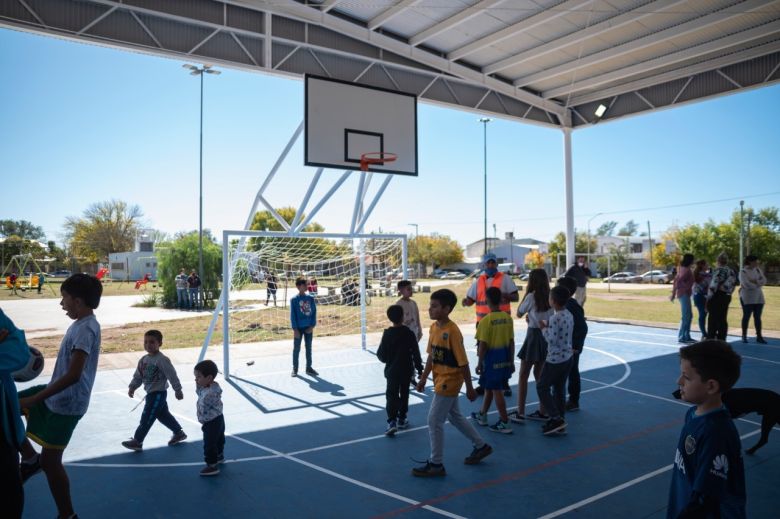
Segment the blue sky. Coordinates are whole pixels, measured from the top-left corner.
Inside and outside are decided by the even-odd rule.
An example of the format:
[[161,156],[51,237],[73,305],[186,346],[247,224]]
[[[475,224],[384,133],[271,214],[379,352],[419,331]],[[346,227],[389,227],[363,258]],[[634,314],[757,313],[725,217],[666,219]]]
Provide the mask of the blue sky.
[[[0,218],[25,219],[43,227],[49,239],[60,240],[66,216],[78,216],[92,203],[116,198],[141,207],[146,225],[170,233],[198,229],[198,145],[199,83],[176,60],[0,29],[0,174],[4,193]],[[655,237],[672,225],[726,220],[743,197],[747,207],[780,207],[780,162],[777,157],[780,84],[575,131],[573,135],[575,227],[584,230],[592,217],[591,231],[610,218],[622,224],[632,218],[646,231],[648,219]],[[259,186],[303,116],[303,83],[295,80],[223,68],[220,76],[206,76],[204,124],[204,226],[220,236],[223,229],[242,229]],[[465,245],[482,237],[482,127],[475,114],[419,103],[418,108],[419,177],[394,177],[365,229],[413,234],[411,223],[419,224],[419,232],[448,234]],[[565,227],[563,187],[563,139],[561,131],[496,118],[488,127],[488,235],[514,231],[516,237],[550,238]],[[293,149],[266,195],[274,206],[298,205],[315,170],[303,166],[302,140]],[[315,219],[331,232],[347,232],[358,179],[354,175]],[[341,172],[328,169],[315,193],[324,193]],[[372,183],[372,192],[380,185],[381,175]]]

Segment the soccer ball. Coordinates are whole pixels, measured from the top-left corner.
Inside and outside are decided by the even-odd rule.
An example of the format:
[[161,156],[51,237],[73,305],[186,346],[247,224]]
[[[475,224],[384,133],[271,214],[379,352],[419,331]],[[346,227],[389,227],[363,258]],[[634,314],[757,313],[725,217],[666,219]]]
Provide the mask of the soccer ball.
[[29,347],[30,353],[30,357],[25,367],[13,373],[13,377],[16,382],[26,382],[32,380],[38,376],[39,376],[43,369],[44,365],[44,359],[42,353],[37,348]]

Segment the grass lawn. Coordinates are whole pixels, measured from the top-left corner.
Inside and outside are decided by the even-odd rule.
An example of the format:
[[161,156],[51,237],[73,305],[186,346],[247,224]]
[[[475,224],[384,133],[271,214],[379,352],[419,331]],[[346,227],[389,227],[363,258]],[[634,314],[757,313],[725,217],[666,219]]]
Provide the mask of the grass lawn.
[[[618,287],[613,286],[612,291],[589,290],[585,307],[587,318],[604,318],[652,324],[678,325],[680,319],[679,304],[670,302],[668,298],[671,290],[669,286],[646,290],[631,289],[630,286]],[[103,328],[102,333],[103,352],[142,351],[142,338],[145,331],[152,327],[157,328],[165,335],[165,348],[195,347],[201,345],[211,318],[211,313],[194,318],[152,323],[133,323],[117,328]],[[764,287],[766,303],[763,315],[765,335],[780,338],[780,287]],[[237,338],[237,342],[283,339],[291,335],[288,329],[270,329],[246,333],[246,341]],[[465,328],[474,326],[475,311],[473,306],[467,308],[458,304],[450,318]],[[43,349],[46,357],[56,355],[62,337],[59,335],[32,340],[36,346]],[[104,296],[137,294],[132,284],[120,283],[111,283],[104,286]],[[426,312],[430,294],[419,292],[414,295],[420,310],[423,327],[431,324]],[[730,306],[729,323],[732,328],[738,327],[742,312],[736,294]],[[454,291],[461,301],[470,285],[470,281],[454,281],[445,287]],[[368,323],[368,331],[378,331],[388,326],[383,317]],[[222,344],[221,317],[217,322],[211,344]],[[327,305],[319,308],[321,319],[337,318]],[[394,297],[383,298],[375,297],[371,305],[385,305],[395,301]],[[289,310],[285,308],[260,311],[265,312],[272,311],[281,312],[286,316]],[[693,330],[697,328],[697,313],[694,309]],[[359,307],[354,307],[354,318],[359,319]],[[516,309],[517,303],[511,306]]]
[[[37,294],[37,288],[23,290],[18,288],[16,294],[4,285],[0,288],[0,301],[9,300],[53,298],[60,298],[60,287],[65,278],[47,278],[42,288],[41,294]],[[135,288],[135,281],[128,282],[120,281],[114,281],[103,284],[103,296],[148,294],[157,289],[157,282],[149,282],[146,286],[136,290]]]

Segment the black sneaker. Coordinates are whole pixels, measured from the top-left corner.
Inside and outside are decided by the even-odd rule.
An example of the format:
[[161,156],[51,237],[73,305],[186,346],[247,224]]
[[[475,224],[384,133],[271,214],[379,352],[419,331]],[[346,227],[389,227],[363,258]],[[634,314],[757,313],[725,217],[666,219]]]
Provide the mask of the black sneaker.
[[445,476],[446,472],[443,464],[435,464],[427,461],[423,466],[412,468],[412,475],[418,477],[438,477]]
[[570,400],[566,403],[565,407],[565,411],[577,411],[579,410],[579,406],[578,402]]
[[182,442],[187,439],[187,436],[182,429],[180,431],[174,434],[171,438],[168,443],[169,446],[173,446],[178,444]]
[[291,377],[297,377],[298,371],[297,369],[293,369],[291,375]]
[[546,423],[542,426],[542,433],[545,435],[549,435],[553,434],[565,429],[567,425],[565,421],[561,418],[557,418],[555,419],[551,419]]
[[526,415],[526,418],[531,420],[540,421],[547,421],[549,420],[549,416],[542,413],[538,410],[530,414]]
[[30,463],[22,462],[20,465],[20,470],[22,483],[24,483],[30,478],[41,471],[40,460],[40,455],[36,454],[33,461]]
[[397,431],[398,430],[397,426],[397,422],[394,420],[392,420],[388,422],[387,428],[385,432],[385,435],[389,437],[393,437]]
[[481,448],[474,448],[469,456],[465,458],[464,463],[469,465],[473,465],[479,463],[483,459],[493,453],[493,449],[489,444],[485,443]]
[[311,367],[306,369],[306,374],[312,376],[318,376],[319,374],[319,373]]

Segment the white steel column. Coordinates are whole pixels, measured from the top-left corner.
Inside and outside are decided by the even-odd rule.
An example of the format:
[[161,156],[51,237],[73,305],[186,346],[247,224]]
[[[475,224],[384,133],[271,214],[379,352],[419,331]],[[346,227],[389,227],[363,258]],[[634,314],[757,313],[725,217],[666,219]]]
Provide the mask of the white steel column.
[[360,306],[361,342],[362,350],[365,351],[367,347],[367,342],[366,338],[367,328],[366,303],[366,285],[365,240],[361,237],[359,240],[359,260]]
[[[230,245],[228,241],[228,233],[223,230],[223,256],[222,260],[223,282],[221,302],[223,310],[223,375],[226,380],[229,379],[229,315],[229,305],[230,275],[228,257],[228,253]],[[203,360],[211,333],[208,333],[199,360]],[[213,323],[219,312],[219,308],[216,308],[209,331],[213,330]]]
[[[564,143],[564,173],[565,195],[566,240],[566,264],[563,269],[566,269],[574,263],[575,259],[575,243],[573,206],[573,188],[572,171],[571,126],[563,127]],[[567,121],[570,123],[570,113]]]

